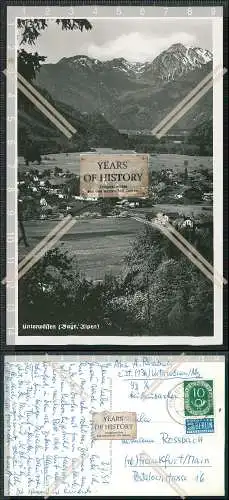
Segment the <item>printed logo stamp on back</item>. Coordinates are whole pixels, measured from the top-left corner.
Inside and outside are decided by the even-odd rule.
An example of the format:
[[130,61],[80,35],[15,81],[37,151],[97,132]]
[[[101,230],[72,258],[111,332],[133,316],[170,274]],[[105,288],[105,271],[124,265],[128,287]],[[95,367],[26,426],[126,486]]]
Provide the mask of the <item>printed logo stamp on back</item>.
[[109,440],[136,439],[137,435],[137,416],[135,412],[97,412],[92,414],[92,439],[99,440]]

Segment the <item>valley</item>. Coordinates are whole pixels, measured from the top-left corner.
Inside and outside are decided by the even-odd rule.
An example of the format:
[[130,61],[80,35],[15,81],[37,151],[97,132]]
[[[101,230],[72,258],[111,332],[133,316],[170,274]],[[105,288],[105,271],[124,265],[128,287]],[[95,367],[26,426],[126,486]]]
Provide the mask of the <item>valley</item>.
[[[54,98],[78,109],[84,113],[96,112],[102,114],[107,121],[117,129],[150,130],[184,97],[212,70],[212,54],[208,51],[197,47],[188,49],[181,44],[174,44],[150,62],[144,63],[131,63],[122,58],[102,62],[84,55],[79,55],[68,58],[62,58],[57,64],[43,64],[40,71],[37,75],[35,82],[39,88],[45,88]],[[175,127],[175,130],[190,129],[196,126],[201,115],[201,120],[208,119],[212,114],[212,92],[210,91],[183,117]]]

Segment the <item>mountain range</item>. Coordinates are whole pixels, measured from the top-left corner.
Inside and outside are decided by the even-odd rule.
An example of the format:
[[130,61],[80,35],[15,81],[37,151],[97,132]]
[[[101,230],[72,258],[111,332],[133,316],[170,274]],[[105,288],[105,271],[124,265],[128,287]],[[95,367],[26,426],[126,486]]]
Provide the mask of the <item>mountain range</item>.
[[[63,58],[55,64],[43,64],[34,83],[39,88],[45,89],[51,95],[54,100],[61,102],[77,110],[85,116],[95,113],[101,115],[116,129],[137,130],[151,129],[168,113],[212,70],[212,54],[208,51],[199,47],[188,48],[178,42],[160,53],[153,61],[142,63],[138,62],[134,63],[121,58],[103,61],[83,55],[77,55],[73,57]],[[209,120],[212,116],[212,91],[208,92],[177,124],[173,130],[192,129],[201,121]]]
[[65,117],[70,124],[77,130],[70,140],[42,113],[20,92],[18,92],[18,152],[19,156],[23,156],[28,144],[33,144],[37,146],[43,154],[56,153],[63,151],[87,151],[95,147],[110,147],[124,149],[128,147],[127,135],[122,134],[111,125],[106,120],[101,114],[94,112],[85,115],[78,110],[64,103],[53,99],[45,89],[38,89],[42,96]]

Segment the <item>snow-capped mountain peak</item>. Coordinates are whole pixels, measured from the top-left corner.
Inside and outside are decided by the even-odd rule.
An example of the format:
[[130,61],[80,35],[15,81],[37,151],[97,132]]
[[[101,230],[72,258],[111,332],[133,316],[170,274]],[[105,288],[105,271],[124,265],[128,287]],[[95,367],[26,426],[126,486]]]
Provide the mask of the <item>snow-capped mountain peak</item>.
[[59,62],[66,62],[72,67],[79,67],[82,71],[89,70],[90,72],[104,70],[114,71],[127,74],[125,75],[130,78],[134,77],[138,79],[142,77],[147,76],[152,73],[152,76],[157,79],[169,81],[178,78],[183,74],[201,67],[211,61],[212,61],[212,54],[207,50],[196,47],[187,47],[180,43],[176,43],[171,46],[162,52],[153,60],[145,63],[128,61],[123,58],[116,58],[112,60],[102,61],[90,57],[86,55],[78,55],[68,58],[64,58]]
[[148,70],[150,69],[154,74],[158,74],[161,79],[165,80],[169,80],[174,79],[187,72],[195,69],[200,68],[205,64],[212,61],[212,54],[207,50],[201,48],[191,47],[186,47],[179,43],[173,45],[166,50],[165,50],[154,59],[148,66]]

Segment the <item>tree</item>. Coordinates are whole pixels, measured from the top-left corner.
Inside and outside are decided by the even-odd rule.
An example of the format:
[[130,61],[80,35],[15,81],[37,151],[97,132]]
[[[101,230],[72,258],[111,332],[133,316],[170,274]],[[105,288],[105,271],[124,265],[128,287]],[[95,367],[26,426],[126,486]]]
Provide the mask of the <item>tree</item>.
[[29,245],[26,236],[23,220],[23,214],[22,205],[23,201],[21,200],[19,200],[18,207],[18,221],[21,233],[20,238],[19,236],[18,244],[23,240],[25,247],[28,247]]
[[59,248],[50,251],[19,281],[19,313],[20,321],[43,321],[59,323],[71,322],[76,323],[99,323],[102,331],[108,334],[114,331],[120,335],[199,335],[210,335],[213,330],[213,286],[206,278],[173,244],[157,231],[147,227],[144,232],[138,235],[129,254],[118,278],[107,275],[102,283],[94,283],[84,278],[79,270],[77,260],[69,251],[65,252]]
[[[17,60],[18,64],[18,71],[29,83],[36,79],[36,74],[40,71],[41,63],[46,60],[46,56],[37,53],[27,52],[23,47],[17,51],[18,56]],[[21,33],[21,37],[20,46],[27,44],[31,46],[35,45],[37,39],[48,26],[48,19],[18,19],[17,24],[18,29]],[[88,30],[92,29],[91,23],[85,19],[56,19],[55,23],[61,26],[62,30],[78,30],[83,31],[83,29]],[[33,110],[34,106],[21,91],[18,94],[18,109]],[[26,138],[30,143],[29,137]],[[23,144],[25,139],[23,138]]]
[[189,143],[197,145],[199,148],[199,154],[205,156],[211,156],[213,153],[213,123],[212,119],[210,119],[202,122],[195,127],[191,132],[189,136],[188,141]]
[[70,196],[68,197],[75,196],[79,196],[80,194],[80,178],[79,176],[75,176],[75,177],[65,184],[64,188],[64,192],[68,194]]
[[18,70],[19,74],[20,74],[26,78],[26,80],[30,82],[36,78],[36,74],[40,69],[41,65],[40,63],[45,61],[46,57],[44,56],[39,56],[37,52],[34,53],[34,54],[26,52],[24,49],[20,49],[22,50],[18,50]]
[[19,317],[29,320],[30,319],[34,321],[39,320],[42,316],[42,320],[52,321],[53,320],[63,322],[69,319],[69,309],[73,309],[72,310],[79,320],[82,312],[83,302],[87,294],[87,286],[84,280],[80,278],[77,262],[75,258],[68,253],[56,248],[48,252],[19,282]]
[[104,218],[105,217],[109,214],[113,207],[113,204],[111,199],[105,198],[101,198],[100,202],[100,206],[101,214]]
[[[36,40],[41,34],[48,26],[48,19],[18,19],[17,24],[18,29],[21,31],[21,38],[20,47],[26,44],[31,45],[35,45]],[[41,65],[40,63],[45,61],[46,56],[40,56],[37,52],[33,53],[28,52],[22,48],[23,49],[18,50],[18,72],[23,76],[30,82],[36,77],[36,73],[40,70]],[[78,30],[83,31],[83,29],[88,30],[92,29],[92,25],[88,20],[84,19],[56,19],[56,24],[61,26],[62,30]]]
[[58,176],[58,174],[63,172],[63,169],[61,167],[55,166],[54,171],[54,176]]
[[[46,56],[40,55],[37,52],[33,53],[27,52],[23,47],[17,51],[18,55],[18,72],[29,82],[33,81],[36,77],[37,72],[39,72],[41,67],[41,63],[46,60]],[[18,29],[21,33],[20,47],[26,44],[33,46],[40,35],[48,26],[48,19],[18,19],[17,24]],[[92,27],[91,23],[85,19],[56,19],[56,24],[60,26],[64,30],[90,30]],[[18,128],[18,143],[20,152],[24,155],[30,146],[31,141],[29,135],[23,126]],[[19,109],[32,110],[34,106],[24,95],[23,93],[19,92],[18,95],[18,105]],[[28,246],[23,221],[23,214],[21,209],[21,213],[19,222],[21,230],[21,236],[20,241],[22,238],[26,246]],[[33,142],[32,150],[35,150],[38,146]],[[25,158],[27,166],[29,163],[29,158]],[[38,160],[40,158],[38,153]]]
[[[126,266],[122,273],[122,282],[119,286],[119,290],[114,292],[113,297],[109,297],[107,306],[110,312],[110,318],[118,325],[121,331],[128,323],[129,334],[172,335],[197,335],[200,328],[208,335],[212,332],[213,318],[213,288],[211,284],[189,260],[164,236],[157,230],[146,227],[144,231],[138,235],[126,260]],[[206,229],[202,228],[201,245],[205,240],[212,242],[212,238],[208,236]],[[194,230],[191,235],[192,241],[199,247],[200,243],[197,239],[197,235]],[[187,230],[182,232],[187,239]]]
[[184,168],[185,166],[184,171],[184,182],[187,183],[188,179],[188,160],[184,160]]
[[19,283],[19,320],[23,322],[27,320],[33,322],[45,321],[59,323],[73,323],[78,324],[85,323],[89,324],[94,323],[99,323],[102,327],[105,317],[103,299],[105,295],[103,287],[100,283],[94,283],[86,279],[79,271],[78,262],[74,255],[58,247],[47,252],[44,257],[27,272],[21,279]]
[[185,167],[184,172],[184,182],[187,183],[188,179],[188,171],[187,167]]

